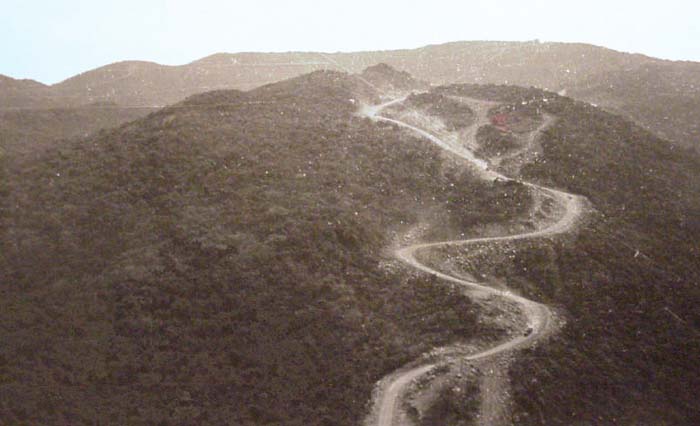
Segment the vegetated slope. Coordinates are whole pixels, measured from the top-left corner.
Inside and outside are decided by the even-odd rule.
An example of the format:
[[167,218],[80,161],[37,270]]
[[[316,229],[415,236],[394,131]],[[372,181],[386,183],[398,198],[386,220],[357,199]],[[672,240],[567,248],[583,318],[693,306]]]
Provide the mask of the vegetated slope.
[[700,237],[700,158],[691,151],[682,150],[619,117],[551,93],[514,87],[461,85],[439,88],[438,93],[465,95],[510,103],[514,113],[529,114],[548,113],[557,118],[540,139],[542,150],[534,163],[523,166],[523,177],[587,196],[596,210],[590,222],[581,229],[573,241],[556,240],[537,244],[523,243],[495,249],[467,263],[522,290],[527,297],[561,307],[568,320],[563,330],[546,344],[526,352],[511,371],[517,424],[697,424],[700,414],[692,389],[700,389],[700,374],[694,362],[700,352],[700,318],[697,307],[700,302],[700,268],[697,242]]
[[[455,222],[478,211],[507,208],[518,216],[527,205],[513,206],[502,200],[519,189],[497,183],[479,184],[442,161],[440,150],[393,127],[356,117],[354,100],[367,95],[367,86],[352,77],[337,72],[318,72],[246,93],[225,90],[202,94],[111,131],[48,151],[12,179],[2,180],[1,289],[0,422],[11,424],[284,424],[289,425],[356,424],[365,412],[374,381],[437,344],[500,331],[476,323],[477,308],[454,290],[383,267],[384,253],[396,232],[404,232],[423,215],[434,214]],[[478,193],[493,194],[500,202],[483,202]]]
[[59,143],[57,140],[86,136],[101,129],[111,128],[144,116],[154,110],[150,108],[123,108],[113,104],[94,104],[81,107],[69,108],[29,109],[0,111],[0,149],[5,150],[8,155],[13,155],[13,162],[20,162],[20,156],[35,155],[42,150]]
[[474,112],[465,104],[457,100],[429,92],[422,92],[424,93],[412,94],[405,100],[407,104],[425,112],[429,115],[436,116],[440,118],[448,131],[461,130],[473,124],[474,120]]
[[[375,395],[375,407],[369,423],[385,426],[406,422],[406,416],[424,424],[433,424],[439,418],[453,423],[457,418],[461,424],[470,424],[478,418],[479,424],[508,424],[508,386],[500,379],[492,380],[497,376],[504,377],[507,372],[503,357],[513,353],[519,347],[530,345],[552,333],[557,327],[549,308],[502,289],[489,288],[489,284],[464,275],[448,268],[447,273],[442,273],[430,266],[434,262],[421,254],[429,251],[434,252],[455,247],[470,247],[478,253],[480,245],[515,240],[524,240],[554,236],[571,230],[580,218],[584,200],[573,195],[529,183],[527,195],[537,199],[527,213],[530,218],[550,216],[545,204],[561,206],[550,223],[542,221],[525,223],[522,215],[518,221],[526,227],[517,230],[514,223],[503,224],[492,230],[466,231],[477,238],[465,238],[465,233],[454,234],[446,240],[429,238],[426,242],[404,246],[395,251],[395,256],[411,267],[428,274],[438,276],[442,282],[457,285],[480,299],[488,293],[488,305],[517,311],[522,317],[509,320],[512,334],[503,340],[485,346],[473,345],[468,348],[461,344],[440,349],[435,357],[410,368],[404,368],[385,378],[379,392]],[[493,108],[494,102],[430,93],[425,95],[402,97],[375,107],[362,109],[364,113],[381,121],[396,124],[418,134],[461,159],[463,165],[479,170],[479,176],[487,181],[506,181],[515,187],[521,184],[489,168],[488,162],[474,157],[473,151],[478,127],[488,124],[489,108]],[[454,117],[456,111],[465,109],[467,103],[468,118],[476,115],[473,125],[467,132],[449,132],[442,121]],[[472,394],[479,371],[462,363],[476,362],[480,369],[488,372],[479,386],[477,395]],[[425,405],[435,403],[434,397],[449,397],[451,393],[455,398],[439,401],[432,407]],[[448,264],[461,258],[448,256],[440,259]],[[537,133],[552,121],[546,120],[532,132]],[[499,315],[488,319],[503,322],[503,316]],[[469,389],[470,394],[461,394],[461,388]],[[431,115],[425,113],[425,109],[437,112]],[[547,194],[546,202],[542,201],[543,193]],[[430,102],[436,102],[435,108],[430,107]],[[451,387],[451,392],[440,391]],[[455,410],[461,404],[463,409]]]
[[[438,84],[461,83],[490,83],[532,86],[557,91],[566,90],[569,96],[597,104],[634,120],[648,129],[683,145],[697,148],[700,132],[698,116],[700,92],[700,64],[693,62],[678,62],[661,60],[640,55],[623,53],[591,45],[570,43],[510,42],[472,41],[441,44],[403,50],[325,54],[309,52],[216,54],[182,66],[169,66],[133,61],[116,63],[87,72],[50,87],[46,99],[55,102],[60,99],[60,105],[73,105],[101,101],[113,101],[123,105],[164,105],[179,101],[192,94],[214,89],[233,88],[245,90],[319,69],[349,70],[357,73],[366,67],[382,62],[425,81]],[[0,96],[0,107],[21,106],[26,102]]]

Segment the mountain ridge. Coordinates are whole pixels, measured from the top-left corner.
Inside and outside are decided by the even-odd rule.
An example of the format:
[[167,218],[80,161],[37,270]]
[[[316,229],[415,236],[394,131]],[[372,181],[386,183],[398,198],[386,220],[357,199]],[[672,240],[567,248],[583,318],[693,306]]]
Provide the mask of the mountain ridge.
[[373,64],[384,62],[417,78],[435,84],[470,83],[533,86],[558,92],[563,91],[576,99],[597,104],[613,112],[618,113],[675,142],[698,149],[700,135],[700,63],[689,61],[673,61],[619,51],[582,43],[536,42],[489,42],[464,41],[430,45],[414,49],[355,52],[218,53],[180,65],[163,65],[142,61],[123,61],[85,72],[22,98],[21,93],[15,93],[12,97],[0,96],[0,108],[36,106],[44,102],[53,106],[72,106],[99,101],[113,101],[124,106],[161,106],[177,102],[194,93],[227,88],[245,90],[320,69],[332,69],[357,72]]

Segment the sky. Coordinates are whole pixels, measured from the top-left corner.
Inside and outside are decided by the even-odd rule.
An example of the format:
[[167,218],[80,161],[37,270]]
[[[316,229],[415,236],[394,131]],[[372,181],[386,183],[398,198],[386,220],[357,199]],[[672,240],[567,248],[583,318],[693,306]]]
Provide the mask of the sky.
[[453,41],[472,40],[584,42],[627,52],[640,53],[665,59],[700,61],[700,0],[670,0],[660,1],[638,0],[518,0],[462,1],[426,0],[420,1],[336,0],[256,0],[250,1],[228,0],[0,0],[0,73],[15,78],[29,78],[48,84],[56,83],[81,72],[121,60],[145,60],[172,65],[184,64],[217,52],[348,51],[411,48]]

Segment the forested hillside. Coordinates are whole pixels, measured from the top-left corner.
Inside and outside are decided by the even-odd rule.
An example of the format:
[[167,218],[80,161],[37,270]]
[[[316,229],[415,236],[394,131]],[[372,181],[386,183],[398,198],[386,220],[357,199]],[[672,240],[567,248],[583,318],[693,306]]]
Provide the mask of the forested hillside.
[[[449,85],[406,99],[410,106],[442,119],[451,130],[473,124],[474,112],[452,96],[464,96],[503,103],[490,112],[494,123],[477,134],[485,157],[518,140],[519,127],[535,128],[547,114],[554,120],[538,140],[538,151],[513,182],[479,181],[444,151],[394,125],[375,122],[357,115],[360,105],[381,100],[372,85],[411,86],[416,80],[381,66],[359,77],[333,71],[319,71],[249,91],[221,90],[200,94],[114,129],[43,146],[14,170],[17,151],[0,151],[0,325],[0,424],[354,425],[367,413],[373,386],[379,379],[439,345],[478,338],[494,339],[506,332],[483,317],[482,306],[429,276],[406,273],[390,252],[418,223],[431,225],[431,236],[469,233],[490,223],[515,221],[530,213],[532,202],[521,180],[536,181],[588,197],[592,210],[574,235],[454,254],[450,262],[556,308],[566,324],[558,334],[525,352],[511,370],[516,424],[693,424],[700,420],[692,391],[700,386],[695,360],[700,348],[698,241],[700,237],[700,160],[697,155],[593,106],[537,89],[488,85]],[[439,410],[460,410],[444,400]]]
[[372,95],[365,84],[342,73],[318,72],[250,92],[222,91],[198,95],[119,128],[55,147],[8,178],[2,194],[2,274],[0,370],[0,421],[9,424],[299,424],[356,424],[365,413],[376,380],[436,345],[473,336],[495,336],[504,331],[478,322],[479,308],[454,290],[434,283],[429,277],[409,278],[404,272],[383,266],[389,259],[384,249],[429,211],[457,222],[461,216],[487,209],[473,193],[497,194],[515,190],[495,183],[480,185],[444,161],[438,149],[391,126],[384,126],[356,116],[356,99]]
[[[468,270],[476,269],[499,282],[507,282],[529,297],[560,308],[568,320],[562,332],[546,343],[526,352],[510,372],[517,409],[513,420],[518,424],[694,424],[700,420],[700,412],[689,389],[700,387],[700,376],[694,365],[695,354],[700,353],[700,317],[696,308],[700,300],[700,271],[697,242],[700,237],[700,159],[694,152],[681,150],[626,121],[585,104],[539,90],[502,86],[455,85],[436,89],[442,95],[461,95],[504,102],[495,112],[512,116],[538,117],[546,113],[557,118],[540,138],[541,150],[533,163],[524,165],[520,178],[542,183],[588,197],[594,210],[573,239],[540,240],[492,247],[487,253],[460,253]],[[504,134],[514,139],[506,125]]]
[[102,129],[109,129],[144,116],[156,109],[147,107],[137,108],[124,108],[112,103],[86,105],[81,107],[67,108],[29,109],[0,111],[0,147],[19,162],[21,157],[30,156],[34,157],[47,148],[56,148],[60,140],[81,137],[86,137]]

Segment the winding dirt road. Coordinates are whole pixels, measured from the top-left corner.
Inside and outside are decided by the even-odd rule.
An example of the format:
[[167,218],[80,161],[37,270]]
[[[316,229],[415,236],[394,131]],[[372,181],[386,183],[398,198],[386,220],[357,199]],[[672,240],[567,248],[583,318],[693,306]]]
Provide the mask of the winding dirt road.
[[[547,306],[530,300],[506,290],[498,290],[480,283],[458,278],[435,270],[419,262],[416,258],[417,251],[426,249],[449,246],[466,246],[483,243],[521,240],[548,236],[564,233],[571,229],[582,214],[585,198],[528,182],[521,182],[533,190],[542,192],[554,199],[557,203],[565,208],[565,213],[553,224],[531,232],[500,236],[415,244],[396,250],[395,255],[398,259],[419,270],[468,289],[502,297],[519,305],[532,331],[526,335],[521,334],[494,347],[462,357],[466,360],[477,360],[486,358],[532,344],[553,329],[552,313]],[[393,426],[397,423],[398,404],[403,393],[411,382],[438,365],[437,363],[430,363],[392,375],[380,389],[375,400],[375,419],[373,424],[380,426]],[[424,130],[399,120],[378,115],[384,108],[404,101],[405,97],[379,105],[364,108],[360,113],[375,120],[392,123],[412,131],[428,139],[437,145],[468,161],[483,179],[511,180],[510,178],[490,169],[488,163],[475,157],[473,153],[465,148],[447,142]],[[547,126],[540,126],[539,132]],[[473,126],[479,126],[478,120]]]

